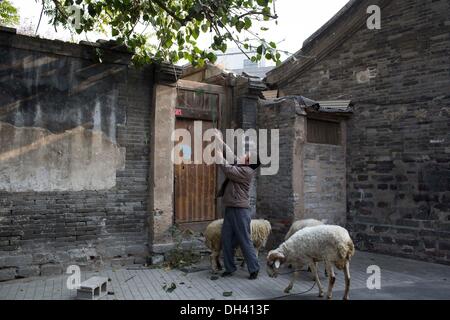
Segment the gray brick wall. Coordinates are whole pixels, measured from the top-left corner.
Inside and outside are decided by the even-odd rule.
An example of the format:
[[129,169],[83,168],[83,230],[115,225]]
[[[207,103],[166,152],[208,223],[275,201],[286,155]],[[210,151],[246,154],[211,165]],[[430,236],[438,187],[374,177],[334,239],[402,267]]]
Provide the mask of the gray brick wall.
[[[92,100],[114,96],[115,118],[109,117],[106,127],[99,128],[113,134],[110,138],[125,150],[125,166],[116,173],[116,185],[112,188],[104,190],[76,191],[12,192],[0,191],[0,281],[13,278],[62,273],[68,265],[73,264],[89,269],[106,264],[118,265],[144,262],[148,251],[148,228],[147,223],[148,179],[150,163],[150,140],[152,85],[152,73],[148,69],[135,70],[127,66],[126,54],[118,52],[106,52],[105,56],[115,60],[101,65],[92,60],[92,48],[84,46],[25,37],[0,32],[0,63],[8,68],[2,70],[1,76],[11,77],[17,90],[11,93],[6,82],[0,81],[0,90],[3,94],[0,105],[0,120],[8,122],[8,99],[19,103],[17,113],[26,115],[37,104],[45,100],[47,109],[56,111],[42,114],[49,119],[43,126],[59,126],[61,131],[70,129],[73,110],[78,108],[89,119],[95,112],[91,106]],[[46,66],[26,65],[30,61],[42,61]],[[29,87],[30,82],[35,84],[31,92],[18,90]],[[81,84],[86,84],[86,89],[72,93]],[[113,75],[102,76],[112,69],[120,70]],[[36,126],[31,122],[23,125],[30,127]],[[44,67],[48,69],[46,74],[41,73]],[[98,169],[103,170],[101,162]]]
[[[254,96],[244,96],[237,99],[237,106],[238,114],[239,128],[244,130],[253,129],[257,128],[257,118],[258,102],[258,98]],[[257,217],[258,213],[256,209],[257,187],[257,181],[258,177],[256,176],[253,181],[250,192],[250,201],[251,211],[252,217]]]
[[304,176],[303,180],[304,186],[304,218],[312,218],[320,220],[326,220],[326,223],[345,225],[346,219],[346,192],[345,177],[346,173],[344,148],[341,146],[318,144],[306,143],[304,146]]
[[298,198],[294,193],[294,187],[292,182],[293,162],[293,153],[295,132],[296,116],[294,108],[288,103],[272,105],[260,105],[258,115],[258,128],[265,129],[279,129],[279,172],[275,175],[259,175],[257,185],[257,211],[259,216],[268,219],[272,225],[272,234],[266,247],[269,248],[273,247],[281,242],[290,225],[295,218],[295,209],[297,205]]
[[345,189],[346,173],[345,151],[343,146],[307,143],[306,135],[307,121],[307,116],[304,110],[293,99],[287,99],[281,102],[261,102],[258,115],[258,127],[270,130],[279,128],[279,172],[274,175],[259,175],[258,180],[257,207],[258,214],[266,218],[272,223],[273,231],[268,247],[276,246],[280,244],[293,221],[300,219],[312,218],[322,220],[332,224],[346,225],[346,193]]
[[[300,94],[318,100],[350,98],[355,104],[355,113],[348,126],[347,166],[348,226],[358,248],[445,263],[450,261],[450,132],[450,43],[449,20],[450,4],[447,0],[423,1],[402,0],[391,2],[382,12],[382,30],[368,30],[364,26],[327,56],[281,89],[286,94]],[[361,76],[367,73],[371,69],[373,78],[364,80]]]

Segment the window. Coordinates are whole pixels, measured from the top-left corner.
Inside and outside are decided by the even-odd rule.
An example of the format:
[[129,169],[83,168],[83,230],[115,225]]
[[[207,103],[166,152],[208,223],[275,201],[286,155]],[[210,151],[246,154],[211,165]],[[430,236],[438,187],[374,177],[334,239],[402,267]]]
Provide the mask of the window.
[[335,145],[341,145],[341,132],[340,123],[336,122],[320,120],[312,119],[307,119],[307,142],[312,143],[324,144]]

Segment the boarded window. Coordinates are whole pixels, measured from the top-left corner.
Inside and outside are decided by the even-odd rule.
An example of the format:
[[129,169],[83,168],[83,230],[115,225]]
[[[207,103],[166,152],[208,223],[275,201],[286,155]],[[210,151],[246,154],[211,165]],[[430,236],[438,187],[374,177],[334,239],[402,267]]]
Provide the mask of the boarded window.
[[219,98],[218,94],[206,92],[202,90],[193,90],[179,89],[177,97],[178,99],[178,103],[177,108],[184,108],[217,112],[218,108]]
[[320,120],[312,119],[307,119],[307,142],[312,143],[325,144],[336,145],[340,145],[341,138],[341,134],[340,123],[329,121]]

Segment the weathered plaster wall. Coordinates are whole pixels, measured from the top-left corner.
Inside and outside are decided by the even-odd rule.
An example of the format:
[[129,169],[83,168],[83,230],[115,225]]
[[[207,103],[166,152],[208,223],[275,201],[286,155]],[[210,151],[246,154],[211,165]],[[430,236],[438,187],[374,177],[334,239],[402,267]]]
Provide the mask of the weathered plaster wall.
[[[81,59],[44,54],[38,51],[14,50],[7,46],[1,46],[0,51],[2,67],[0,71],[1,86],[0,105],[0,119],[2,143],[0,147],[0,190],[15,192],[36,191],[62,191],[99,190],[113,188],[116,184],[116,170],[124,166],[123,156],[124,150],[120,151],[116,141],[117,126],[125,123],[125,110],[118,105],[118,85],[126,70],[124,65],[104,65],[88,63]],[[107,170],[99,170],[99,166],[105,166]]]
[[112,189],[116,184],[116,171],[125,169],[125,150],[114,143],[100,131],[88,130],[81,126],[55,134],[46,129],[33,127],[19,127],[6,123],[0,122],[0,190],[11,192],[18,192],[35,191],[39,192],[50,191],[65,191],[70,190],[74,191]]
[[286,94],[301,94],[316,100],[350,98],[355,104],[355,113],[348,125],[347,166],[347,210],[348,226],[358,248],[446,263],[450,261],[450,121],[450,47],[449,18],[450,4],[448,0],[428,1],[401,0],[392,2],[382,10],[382,30],[369,30],[363,25],[347,40],[305,72],[280,88]]
[[154,110],[154,132],[152,145],[157,146],[154,153],[151,175],[153,183],[152,187],[152,214],[150,218],[150,223],[152,230],[153,242],[152,252],[157,253],[165,252],[172,245],[173,241],[170,230],[174,222],[174,197],[173,193],[174,187],[174,167],[173,163],[170,159],[171,152],[174,144],[171,139],[173,131],[175,128],[175,109],[177,98],[177,88],[174,86],[161,85],[159,84],[155,86],[155,105],[159,107]]
[[148,183],[150,160],[151,111],[153,86],[151,69],[134,70],[128,66],[130,56],[122,51],[102,48],[104,64],[96,61],[94,47],[26,37],[0,31],[0,280],[22,277],[62,273],[69,264],[76,264],[88,268],[104,264],[119,265],[145,261],[148,250]]

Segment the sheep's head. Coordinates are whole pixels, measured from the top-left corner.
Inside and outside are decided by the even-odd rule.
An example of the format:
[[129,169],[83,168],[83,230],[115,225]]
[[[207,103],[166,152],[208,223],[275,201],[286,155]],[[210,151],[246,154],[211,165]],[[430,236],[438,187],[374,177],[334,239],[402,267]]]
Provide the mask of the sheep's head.
[[267,260],[267,272],[270,278],[271,277],[276,278],[278,275],[279,270],[280,266],[284,263],[286,259],[284,255],[277,251],[273,250],[268,253]]

